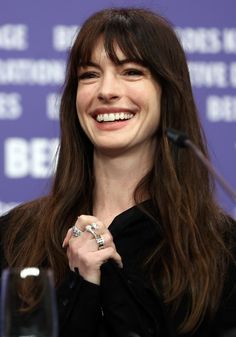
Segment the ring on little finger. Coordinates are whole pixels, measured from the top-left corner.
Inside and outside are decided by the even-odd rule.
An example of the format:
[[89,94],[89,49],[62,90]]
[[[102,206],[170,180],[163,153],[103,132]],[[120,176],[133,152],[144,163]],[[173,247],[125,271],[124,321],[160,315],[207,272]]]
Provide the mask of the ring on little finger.
[[74,225],[72,228],[72,236],[74,237],[78,237],[82,235],[82,231],[76,226]]

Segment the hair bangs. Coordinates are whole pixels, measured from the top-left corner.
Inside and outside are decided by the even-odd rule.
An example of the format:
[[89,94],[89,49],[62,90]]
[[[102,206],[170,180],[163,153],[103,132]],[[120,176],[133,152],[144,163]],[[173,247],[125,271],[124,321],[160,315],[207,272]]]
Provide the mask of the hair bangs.
[[122,52],[126,58],[132,61],[140,63],[144,63],[144,59],[142,58],[141,53],[138,47],[139,44],[136,38],[132,33],[132,32],[127,29],[122,25],[109,25],[105,31],[103,35],[104,41],[104,47],[107,54],[111,61],[116,64],[120,64],[120,60],[117,54],[117,46]]
[[[141,63],[147,64],[142,56],[142,47],[143,39],[139,40],[136,33],[135,34],[132,32],[137,32],[139,28],[136,23],[133,23],[130,17],[126,17],[125,15],[116,15],[114,20],[114,16],[111,18],[105,17],[102,23],[95,20],[91,26],[85,28],[85,30],[80,32],[79,36],[80,36],[79,40],[77,44],[77,48],[78,48],[76,53],[79,58],[77,58],[77,66],[79,66],[87,64],[91,61],[91,57],[95,47],[100,38],[103,38],[104,44],[104,48],[108,56],[114,64],[119,64],[120,60],[117,54],[117,46],[120,49],[127,59]],[[137,27],[132,27],[135,25]]]

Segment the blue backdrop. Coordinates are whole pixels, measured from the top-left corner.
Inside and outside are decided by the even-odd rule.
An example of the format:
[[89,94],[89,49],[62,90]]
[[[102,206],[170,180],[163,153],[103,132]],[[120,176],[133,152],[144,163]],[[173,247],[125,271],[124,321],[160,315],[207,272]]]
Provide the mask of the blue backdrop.
[[[87,17],[95,11],[110,6],[141,6],[156,10],[168,18],[176,28],[188,57],[189,66],[194,93],[208,141],[213,163],[232,187],[236,188],[236,92],[236,0],[200,0],[196,1],[186,0],[127,1],[89,0],[43,0],[39,1],[25,0],[18,1],[8,0],[1,0],[0,17],[0,214],[17,204],[47,193],[54,167],[53,162],[58,141],[58,104],[64,77],[65,63],[67,52],[76,31]],[[236,207],[222,189],[218,187],[218,197],[221,205],[236,217]]]

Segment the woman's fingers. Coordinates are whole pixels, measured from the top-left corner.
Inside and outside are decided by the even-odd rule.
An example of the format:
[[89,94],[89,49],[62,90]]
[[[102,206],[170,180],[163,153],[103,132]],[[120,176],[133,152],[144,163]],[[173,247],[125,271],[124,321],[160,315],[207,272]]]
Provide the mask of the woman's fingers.
[[115,247],[109,247],[102,250],[97,251],[96,253],[98,260],[102,260],[104,262],[100,263],[102,264],[108,260],[109,259],[113,259],[117,264],[120,268],[123,268],[123,265],[121,257],[116,250]]
[[[91,226],[94,231],[96,231],[96,234],[99,235],[103,234],[107,229],[105,225],[95,217],[94,216],[86,215],[82,215],[78,217],[74,225],[74,226],[72,227],[68,230],[63,242],[62,247],[64,248],[68,245],[70,238],[74,236],[75,237],[81,236],[86,230],[86,227]],[[77,233],[82,233],[76,236],[74,233],[73,227]]]
[[[89,252],[93,252],[97,251],[99,247],[97,242],[95,238],[92,234],[85,232],[82,237],[77,238],[73,238],[69,239],[67,247],[68,247],[67,250],[71,251],[72,255],[77,255],[79,250],[79,249],[84,248],[86,252],[87,251]],[[109,231],[108,231],[104,234],[99,236],[103,241],[103,248],[111,247],[115,248],[115,246],[113,242],[112,237]]]
[[121,257],[117,251],[110,231],[96,217],[88,215],[80,215],[78,218],[74,226],[68,230],[68,231],[63,242],[63,247],[67,249],[67,255],[70,269],[74,271],[74,268],[78,268],[81,276],[86,280],[98,284],[100,284],[101,271],[100,270],[101,265],[109,259],[113,259],[119,267],[123,268]]
[[67,246],[70,239],[72,235],[72,228],[70,228],[67,232],[67,233],[62,244],[62,247],[65,248]]
[[114,247],[111,247],[105,248],[101,250],[97,250],[93,252],[89,252],[84,249],[84,247],[78,250],[78,255],[74,256],[71,252],[67,252],[70,257],[69,262],[70,260],[70,267],[73,271],[76,266],[79,270],[82,277],[83,276],[85,279],[87,274],[91,275],[91,272],[100,270],[101,265],[107,261],[107,260],[112,259],[116,262],[119,267],[122,268],[123,266],[121,256],[119,255]]
[[112,236],[108,230],[104,235],[100,236],[103,240],[104,244],[102,249],[97,249],[99,248],[95,238],[89,233],[85,233],[83,237],[87,236],[86,240],[82,237],[78,239],[76,238],[69,240],[67,251],[67,255],[69,260],[74,267],[79,267],[79,264],[84,264],[88,267],[89,264],[94,267],[99,267],[103,264],[105,260],[111,258],[116,261],[119,266],[122,267],[121,257],[117,252],[113,241]]
[[76,227],[80,229],[82,232],[86,231],[86,227],[91,226],[93,230],[96,230],[96,233],[99,234],[103,234],[107,229],[107,228],[100,220],[93,216],[87,215],[80,215],[77,219],[76,224],[75,222]]

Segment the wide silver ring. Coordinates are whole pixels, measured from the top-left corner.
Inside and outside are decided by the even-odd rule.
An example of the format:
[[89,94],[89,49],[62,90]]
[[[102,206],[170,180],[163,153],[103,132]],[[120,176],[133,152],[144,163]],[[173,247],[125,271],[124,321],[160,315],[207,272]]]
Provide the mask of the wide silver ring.
[[76,226],[74,225],[72,228],[72,236],[74,237],[78,237],[82,235],[82,231]]
[[105,242],[104,238],[100,235],[97,235],[97,238],[95,238],[98,246],[98,250],[104,249]]

